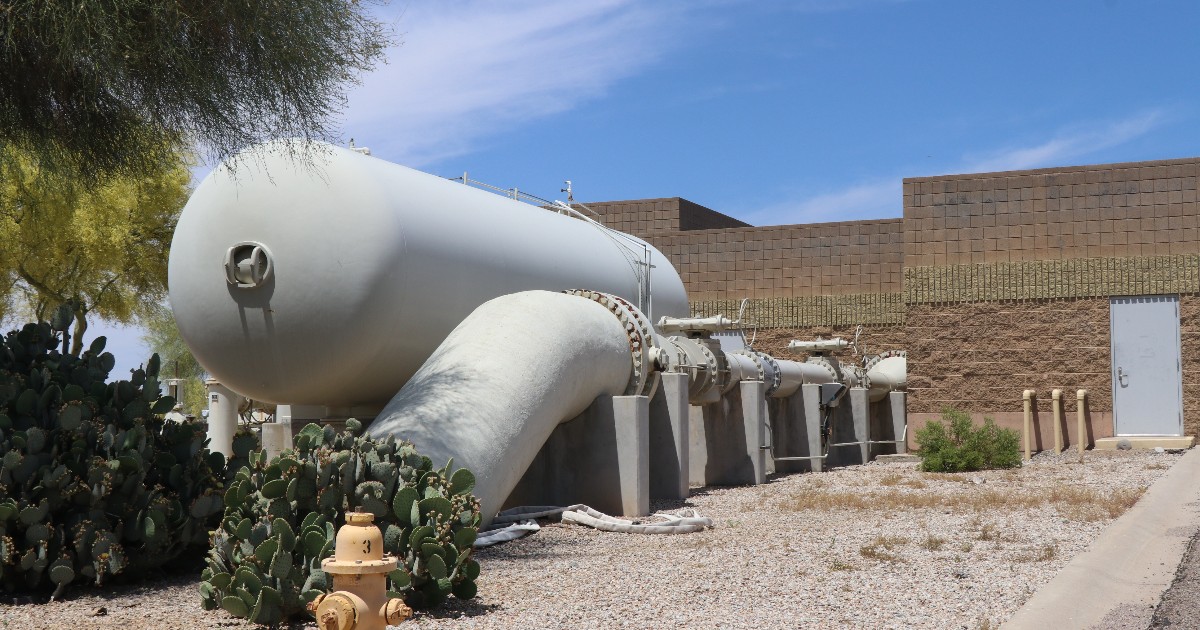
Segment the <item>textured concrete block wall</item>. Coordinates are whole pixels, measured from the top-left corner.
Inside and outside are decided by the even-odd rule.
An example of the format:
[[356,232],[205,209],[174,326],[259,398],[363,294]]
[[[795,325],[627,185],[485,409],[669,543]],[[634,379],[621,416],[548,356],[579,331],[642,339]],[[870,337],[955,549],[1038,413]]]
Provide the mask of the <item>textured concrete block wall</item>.
[[1180,326],[1184,419],[1184,433],[1188,435],[1200,435],[1200,295],[1183,295],[1180,300]]
[[914,413],[939,413],[947,406],[979,413],[1021,411],[1023,390],[1036,389],[1039,411],[1050,412],[1052,389],[1063,389],[1070,399],[1068,409],[1073,411],[1076,389],[1089,389],[1089,405],[1093,412],[1109,412],[1112,408],[1108,299],[1093,299],[910,305],[906,318],[910,400],[908,409]]
[[1084,258],[1170,255],[1196,253],[1200,247],[1200,215],[1197,204],[1197,178],[1200,174],[1200,159],[1190,159],[1058,168],[1024,171],[905,179],[903,184],[906,251],[905,265],[910,267]]
[[684,199],[675,197],[669,198],[600,202],[590,202],[586,204],[587,208],[598,214],[605,225],[614,229],[641,237],[654,233],[709,229],[748,227],[749,224]]
[[664,253],[681,274],[693,301],[738,298],[804,297],[855,294],[900,293],[902,287],[903,241],[902,220],[886,220],[832,223],[797,226],[749,227],[642,235]]

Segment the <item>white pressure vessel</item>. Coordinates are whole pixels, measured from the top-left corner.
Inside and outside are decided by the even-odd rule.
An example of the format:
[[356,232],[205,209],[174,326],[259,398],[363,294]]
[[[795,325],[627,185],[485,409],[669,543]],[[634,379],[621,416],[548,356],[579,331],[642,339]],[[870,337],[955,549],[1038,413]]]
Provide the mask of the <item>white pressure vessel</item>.
[[244,396],[276,403],[336,406],[383,405],[393,396],[456,325],[487,300],[518,291],[588,289],[620,295],[636,305],[643,285],[635,271],[650,262],[651,318],[688,316],[687,292],[672,265],[659,251],[640,240],[564,215],[331,145],[318,145],[308,162],[296,157],[296,142],[276,142],[255,146],[235,158],[236,170],[219,165],[197,188],[182,213],[173,240],[169,264],[170,301],[183,339],[212,377]]

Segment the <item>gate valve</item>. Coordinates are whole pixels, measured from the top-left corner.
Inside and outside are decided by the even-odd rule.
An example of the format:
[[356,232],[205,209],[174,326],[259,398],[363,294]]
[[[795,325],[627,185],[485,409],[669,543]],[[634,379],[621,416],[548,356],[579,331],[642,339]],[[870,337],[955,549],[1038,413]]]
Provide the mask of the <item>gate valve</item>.
[[333,576],[333,593],[318,596],[307,606],[315,615],[320,630],[384,630],[385,626],[398,624],[411,617],[412,611],[398,598],[388,598],[386,592],[386,576],[398,567],[398,562],[395,556],[384,556],[382,533],[373,523],[373,513],[349,512],[346,516],[346,524],[336,532],[334,557],[322,560],[322,570]]

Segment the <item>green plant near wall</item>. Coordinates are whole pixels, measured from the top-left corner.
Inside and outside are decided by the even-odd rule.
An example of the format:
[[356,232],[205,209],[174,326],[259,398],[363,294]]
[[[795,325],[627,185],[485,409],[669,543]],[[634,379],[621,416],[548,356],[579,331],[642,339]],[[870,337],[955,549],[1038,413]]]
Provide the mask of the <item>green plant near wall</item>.
[[1019,436],[1015,430],[999,428],[991,418],[985,418],[983,425],[976,427],[966,412],[948,408],[943,411],[942,421],[931,421],[917,431],[915,437],[918,447],[918,453],[922,458],[921,469],[930,472],[963,472],[987,469],[1017,468],[1021,463]]
[[399,557],[400,567],[389,575],[388,588],[393,596],[402,596],[412,608],[434,607],[452,594],[463,600],[475,597],[479,565],[471,556],[481,515],[478,499],[471,494],[476,479],[467,469],[452,470],[452,462],[438,470],[409,443],[389,437],[379,441],[361,436],[362,424],[351,418],[342,432],[310,423],[295,436],[294,447],[269,460],[254,448],[253,440],[235,437],[233,462],[248,461],[235,474],[224,495],[225,515],[214,535],[199,589],[205,609],[225,608],[231,615],[270,625],[305,612],[306,604],[332,587],[332,580],[321,568],[321,560],[333,555],[336,529],[344,523],[346,511],[372,512],[384,538],[384,552]]
[[209,456],[202,427],[163,421],[161,414],[171,409],[175,401],[160,394],[158,356],[152,356],[145,368],[133,371],[129,380],[105,382],[116,361],[100,336],[78,357],[59,353],[61,338],[70,318],[56,317],[54,324],[29,324],[0,340],[0,585],[6,591],[36,591],[53,587],[55,597],[70,583],[88,581],[100,585],[113,576],[138,577],[150,569],[169,564],[190,549],[200,555],[223,506],[220,493],[223,459]]

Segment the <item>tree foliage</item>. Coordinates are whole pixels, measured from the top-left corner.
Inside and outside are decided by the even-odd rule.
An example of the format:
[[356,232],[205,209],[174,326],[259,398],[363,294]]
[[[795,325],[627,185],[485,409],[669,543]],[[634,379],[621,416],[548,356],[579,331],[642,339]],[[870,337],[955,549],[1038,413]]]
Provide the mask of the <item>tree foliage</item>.
[[169,308],[159,306],[138,320],[144,331],[142,339],[152,351],[161,357],[162,365],[162,378],[167,379],[178,378],[183,380],[178,398],[185,412],[197,415],[207,407],[206,394],[204,384],[205,372],[180,336],[174,317]]
[[0,2],[0,146],[17,145],[48,168],[69,167],[85,177],[117,173],[128,175],[154,170],[177,142],[199,141],[214,159],[225,158],[249,143],[282,136],[325,138],[332,136],[330,119],[343,105],[345,87],[380,58],[388,40],[382,25],[372,19],[360,0],[110,0],[102,2],[67,0],[11,0]]
[[86,188],[78,185],[77,173],[43,168],[36,156],[22,152],[9,145],[0,148],[0,266],[0,289],[8,288],[4,295],[24,304],[40,322],[46,320],[61,304],[69,304],[76,325],[71,353],[78,356],[91,313],[124,324],[153,311],[165,299],[168,250],[175,223],[187,197],[190,174],[187,163],[179,152],[163,152],[168,158],[140,177],[110,177]]

